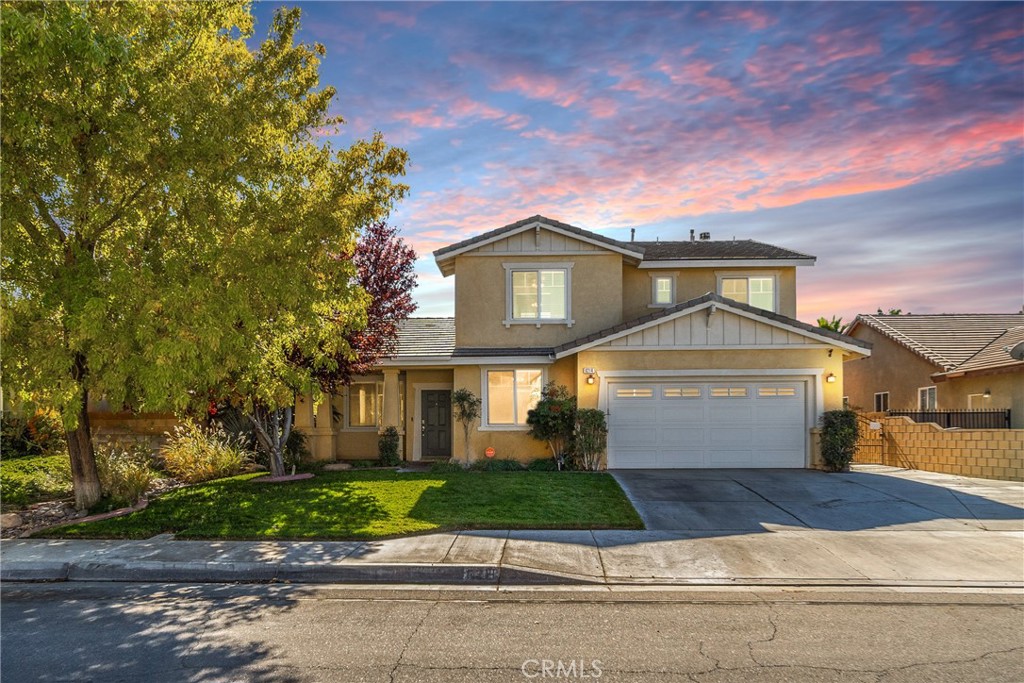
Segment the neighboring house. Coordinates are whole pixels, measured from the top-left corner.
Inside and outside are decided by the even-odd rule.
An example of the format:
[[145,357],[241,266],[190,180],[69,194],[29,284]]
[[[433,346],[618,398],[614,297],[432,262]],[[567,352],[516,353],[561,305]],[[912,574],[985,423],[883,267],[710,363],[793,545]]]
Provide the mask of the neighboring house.
[[296,425],[310,433],[317,457],[348,459],[375,457],[379,427],[399,426],[404,457],[413,461],[464,455],[462,430],[451,422],[451,391],[465,387],[483,399],[483,417],[470,434],[470,457],[480,460],[491,447],[498,458],[526,459],[548,455],[546,445],[527,436],[526,416],[548,381],[567,386],[583,407],[599,408],[608,414],[608,466],[613,467],[805,467],[817,464],[812,433],[823,411],[842,407],[844,359],[868,357],[871,344],[796,320],[796,269],[814,264],[812,256],[749,240],[711,241],[707,234],[681,242],[620,241],[537,215],[437,250],[434,255],[442,275],[455,277],[455,318],[414,318],[403,325],[396,355],[382,363],[378,374],[357,379],[347,391],[314,411],[308,400],[299,407]]
[[1013,314],[875,315],[859,314],[847,332],[850,336],[872,344],[873,352],[869,358],[852,359],[845,364],[845,398],[850,406],[864,411],[956,409],[1011,409],[1011,428],[1024,428],[1024,362],[1013,360],[1008,350],[1024,340],[1024,313]]

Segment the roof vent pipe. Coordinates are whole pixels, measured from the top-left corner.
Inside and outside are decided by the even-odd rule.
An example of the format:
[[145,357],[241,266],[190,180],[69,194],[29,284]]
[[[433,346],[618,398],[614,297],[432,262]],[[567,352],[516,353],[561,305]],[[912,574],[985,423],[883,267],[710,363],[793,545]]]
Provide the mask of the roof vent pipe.
[[709,241],[711,237],[711,233],[709,232],[704,232],[700,233],[700,240],[703,241]]
[[631,228],[631,237],[630,241],[632,242],[635,241],[635,228]]
[[693,242],[695,241],[695,231],[694,229],[690,229],[690,241]]

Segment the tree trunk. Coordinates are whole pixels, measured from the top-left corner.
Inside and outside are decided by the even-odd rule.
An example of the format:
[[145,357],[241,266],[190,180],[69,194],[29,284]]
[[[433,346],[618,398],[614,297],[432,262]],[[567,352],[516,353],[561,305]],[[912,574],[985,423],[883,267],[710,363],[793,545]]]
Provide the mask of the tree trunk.
[[70,457],[76,508],[82,512],[95,505],[100,499],[102,494],[91,437],[91,431],[88,416],[88,391],[83,389],[78,419],[77,427],[66,434]]
[[267,410],[255,409],[249,418],[256,430],[257,440],[267,453],[272,477],[280,477],[286,474],[283,459],[283,452],[292,428],[293,420],[293,409],[289,407],[284,409]]

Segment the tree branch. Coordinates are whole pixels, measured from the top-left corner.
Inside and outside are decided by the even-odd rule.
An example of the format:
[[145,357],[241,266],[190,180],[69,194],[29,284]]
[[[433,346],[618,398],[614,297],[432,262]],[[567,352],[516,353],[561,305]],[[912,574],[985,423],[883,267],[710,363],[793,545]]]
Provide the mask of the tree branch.
[[97,241],[101,235],[123,216],[125,210],[130,204],[136,200],[141,193],[149,184],[144,180],[135,191],[128,197],[123,200],[120,205],[108,219],[98,228],[93,236],[93,242]]
[[37,212],[43,220],[54,232],[58,240],[62,243],[66,240],[66,236],[64,231],[50,213],[45,204],[41,196],[37,193],[33,191],[33,202]]
[[41,232],[28,220],[24,218],[19,218],[19,222],[25,230],[33,242],[37,247],[44,248],[46,243],[45,239]]

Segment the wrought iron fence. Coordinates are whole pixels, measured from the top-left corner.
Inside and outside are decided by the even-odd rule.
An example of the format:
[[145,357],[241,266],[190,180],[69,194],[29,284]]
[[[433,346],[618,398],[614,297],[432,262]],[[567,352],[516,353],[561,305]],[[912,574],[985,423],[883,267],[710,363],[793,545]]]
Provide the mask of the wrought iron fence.
[[1011,424],[1010,409],[996,409],[984,410],[963,409],[959,410],[936,410],[914,411],[892,410],[888,411],[888,416],[906,416],[918,423],[935,423],[945,428],[980,429],[1009,429]]

